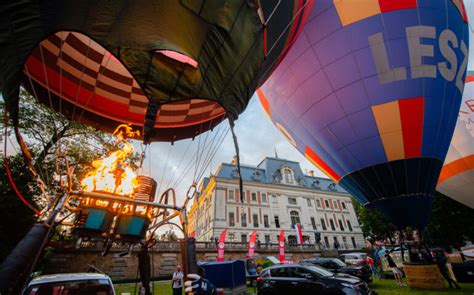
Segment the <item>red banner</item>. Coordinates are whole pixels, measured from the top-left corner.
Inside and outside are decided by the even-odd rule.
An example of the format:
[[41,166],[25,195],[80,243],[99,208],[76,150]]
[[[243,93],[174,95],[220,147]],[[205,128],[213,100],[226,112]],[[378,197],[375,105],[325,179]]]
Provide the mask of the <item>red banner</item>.
[[285,241],[284,230],[281,230],[280,236],[279,239],[279,253],[280,263],[283,264],[284,264],[285,260]]
[[254,254],[256,245],[256,234],[257,236],[255,229],[251,234],[249,239],[248,248],[248,258],[252,258]]
[[294,226],[296,232],[297,242],[298,244],[303,245],[303,239],[302,232],[300,224],[295,224],[295,228]]
[[224,229],[221,234],[218,243],[218,254],[217,261],[219,262],[223,262],[224,260],[224,253],[225,243],[226,233],[226,229]]

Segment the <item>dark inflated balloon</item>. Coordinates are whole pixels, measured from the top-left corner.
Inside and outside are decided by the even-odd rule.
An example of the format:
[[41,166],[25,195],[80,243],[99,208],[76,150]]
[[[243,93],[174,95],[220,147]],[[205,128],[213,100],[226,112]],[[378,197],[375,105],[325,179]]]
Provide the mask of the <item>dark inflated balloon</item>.
[[193,137],[215,126],[227,116],[233,120],[245,109],[252,94],[278,64],[297,37],[312,7],[312,1],[298,0],[285,1],[197,0],[169,1],[165,0],[117,1],[86,1],[64,0],[37,1],[29,0],[6,0],[0,6],[0,89],[15,120],[20,83],[42,102],[74,120],[88,124],[102,130],[112,131],[121,123],[130,123],[136,130],[144,127],[150,140],[172,141]]

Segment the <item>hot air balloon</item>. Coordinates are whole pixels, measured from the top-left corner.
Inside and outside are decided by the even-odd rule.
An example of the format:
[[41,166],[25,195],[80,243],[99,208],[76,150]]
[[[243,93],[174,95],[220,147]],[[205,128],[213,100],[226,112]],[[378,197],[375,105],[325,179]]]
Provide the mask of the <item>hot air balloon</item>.
[[449,197],[474,209],[474,194],[473,190],[474,186],[474,72],[468,71],[466,77],[463,97],[454,133],[438,182],[437,190]]
[[316,2],[301,35],[280,66],[257,92],[264,109],[274,124],[297,149],[324,172],[348,191],[360,202],[366,206],[380,209],[388,219],[400,228],[411,226],[423,229],[429,219],[435,186],[451,140],[462,97],[468,54],[468,29],[466,13],[462,1],[405,0],[401,1],[379,0],[352,1],[348,0],[334,1],[325,0]]
[[[246,107],[256,88],[264,82],[279,64],[300,33],[313,5],[313,0],[273,1],[222,0],[88,1],[58,0],[43,1],[11,1],[0,3],[0,89],[26,159],[30,157],[18,131],[18,106],[20,85],[27,90],[42,103],[61,113],[68,119],[86,124],[103,131],[113,132],[120,124],[128,124],[134,131],[143,130],[141,136],[145,143],[157,141],[171,142],[194,137],[213,128],[227,117],[232,124]],[[24,278],[34,261],[30,257],[44,246],[42,238],[48,235],[61,204],[56,206],[44,224],[37,224],[3,264],[0,270],[0,293],[4,287]],[[116,214],[112,205],[113,198],[102,202],[103,209],[88,210],[97,217],[92,220],[86,219],[79,229],[94,230],[100,235],[112,224],[109,214]],[[118,236],[127,236],[134,240],[143,236],[143,226],[133,226],[144,220],[133,211],[131,217],[120,220]],[[155,206],[143,200],[142,206]],[[18,276],[18,268],[26,270]],[[29,167],[33,169],[30,158]]]
[[0,87],[8,108],[15,117],[20,83],[42,102],[62,113],[68,118],[111,132],[121,123],[127,123],[138,129],[145,128],[146,141],[174,141],[195,136],[214,127],[226,117],[235,120],[244,109],[256,88],[272,71],[295,40],[311,9],[312,1],[295,0],[278,2],[266,1],[259,6],[259,1],[183,1],[90,2],[84,1],[50,1],[42,3],[30,1],[3,3],[1,8],[0,64],[2,68],[0,76]]

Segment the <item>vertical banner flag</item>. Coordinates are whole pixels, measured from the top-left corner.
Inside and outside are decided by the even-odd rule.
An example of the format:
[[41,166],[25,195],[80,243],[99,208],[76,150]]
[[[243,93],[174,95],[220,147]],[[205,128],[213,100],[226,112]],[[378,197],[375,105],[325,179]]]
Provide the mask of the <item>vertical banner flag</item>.
[[281,232],[279,238],[279,255],[280,263],[283,264],[284,264],[285,258],[285,241],[284,230],[281,230]]
[[300,224],[295,224],[296,235],[297,239],[297,243],[301,245],[303,245],[303,240],[301,228]]
[[251,234],[249,239],[248,248],[248,258],[252,258],[253,257],[256,245],[256,231],[254,230]]
[[221,234],[218,243],[218,254],[217,261],[219,262],[223,262],[224,260],[224,253],[225,243],[226,233],[226,229],[224,229]]

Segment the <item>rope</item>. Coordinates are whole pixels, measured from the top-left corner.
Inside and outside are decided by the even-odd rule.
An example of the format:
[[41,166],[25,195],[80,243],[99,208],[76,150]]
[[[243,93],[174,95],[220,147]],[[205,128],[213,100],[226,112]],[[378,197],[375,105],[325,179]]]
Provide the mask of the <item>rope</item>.
[[11,173],[8,162],[7,151],[7,143],[8,131],[7,133],[8,125],[8,116],[6,111],[4,114],[5,133],[4,142],[4,165],[6,170],[7,176],[8,179],[11,185],[17,196],[21,201],[24,205],[25,205],[35,213],[35,215],[39,215],[41,211],[37,209],[30,204],[23,196],[17,187],[11,175]]
[[239,175],[239,182],[240,198],[242,204],[244,201],[243,186],[243,182],[241,172],[240,159],[239,148],[238,144],[237,137],[234,130],[234,121],[229,118],[229,121],[230,129],[232,133],[233,140],[236,153],[237,170]]

